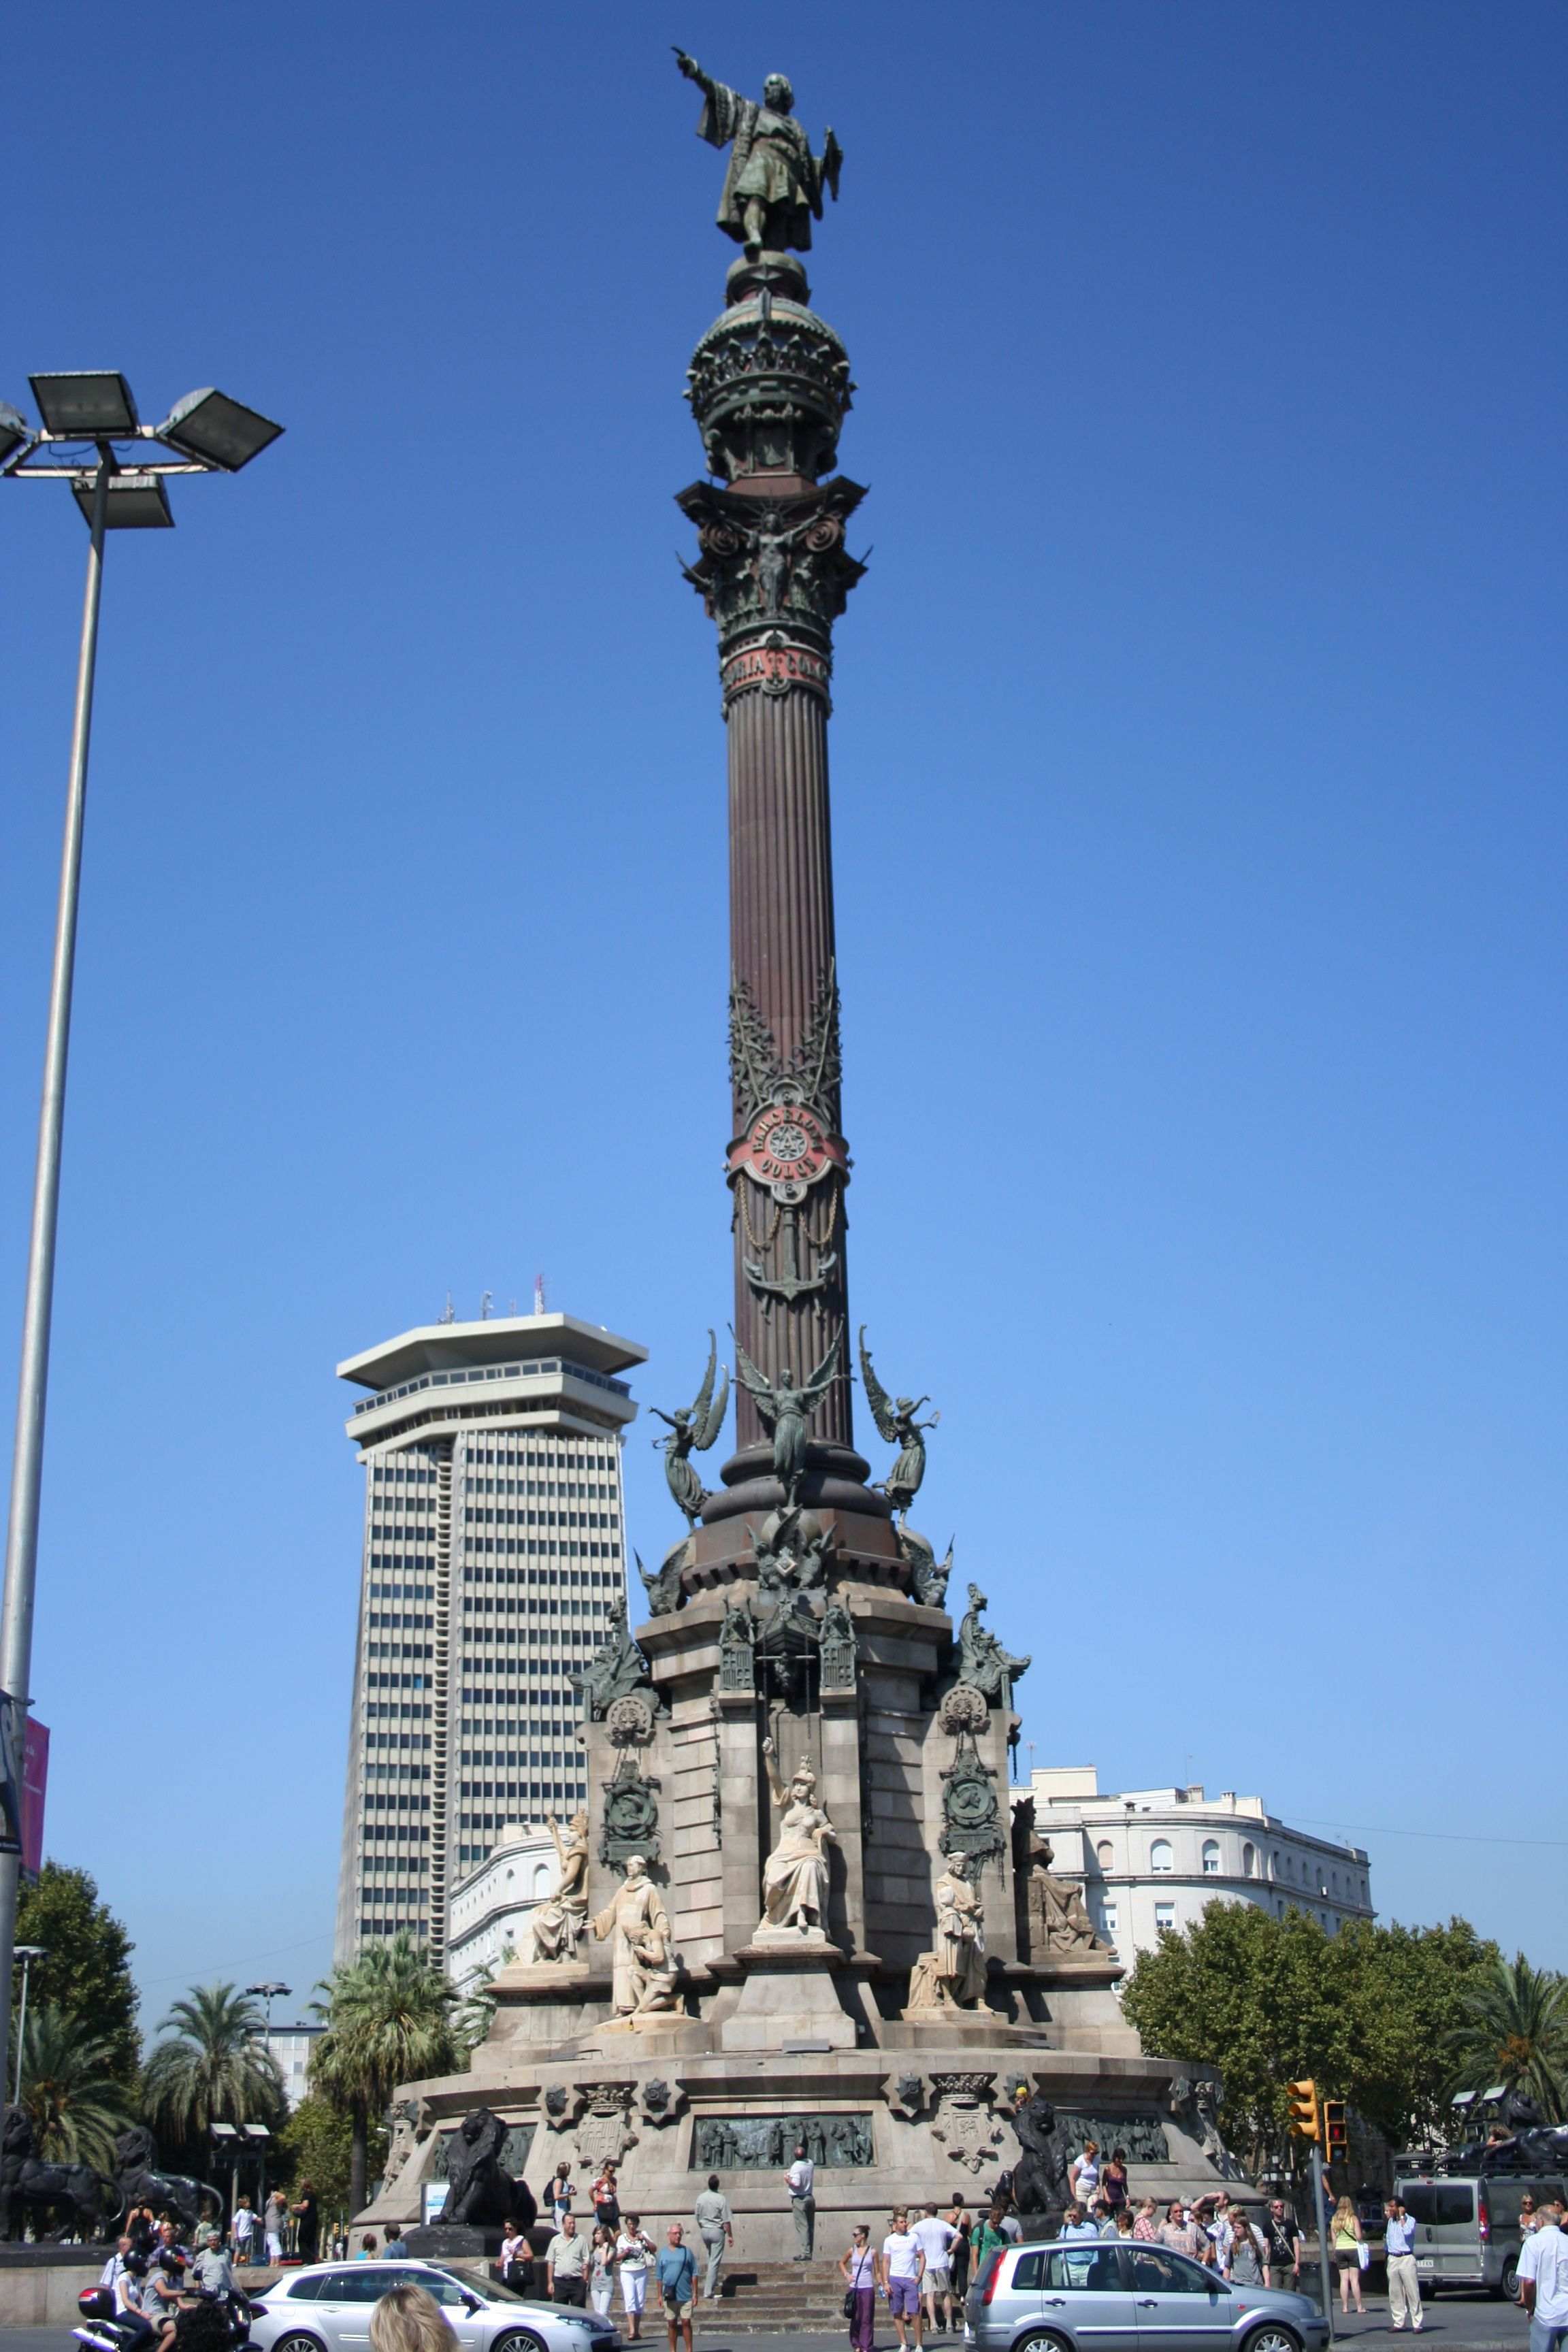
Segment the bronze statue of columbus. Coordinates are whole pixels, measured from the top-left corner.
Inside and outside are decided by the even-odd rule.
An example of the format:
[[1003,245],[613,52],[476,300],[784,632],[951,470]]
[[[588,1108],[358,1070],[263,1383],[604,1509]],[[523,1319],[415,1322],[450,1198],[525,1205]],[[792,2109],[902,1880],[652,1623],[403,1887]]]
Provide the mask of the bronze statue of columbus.
[[825,187],[837,201],[843,154],[832,128],[826,131],[822,157],[813,157],[807,135],[793,114],[794,92],[787,77],[775,73],[766,78],[761,104],[708,76],[692,57],[676,47],[679,71],[700,87],[705,99],[697,135],[715,147],[732,146],[717,218],[719,226],[754,259],[762,251],[810,250],[812,219],[823,217]]

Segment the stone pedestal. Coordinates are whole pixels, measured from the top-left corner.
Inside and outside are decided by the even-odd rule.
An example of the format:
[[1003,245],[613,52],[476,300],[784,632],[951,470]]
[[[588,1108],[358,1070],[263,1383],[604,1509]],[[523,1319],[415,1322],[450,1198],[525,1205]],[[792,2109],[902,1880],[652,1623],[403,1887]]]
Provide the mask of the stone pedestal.
[[508,2053],[523,2045],[557,2048],[596,2025],[607,2011],[611,1988],[610,1971],[582,1960],[569,1964],[515,1964],[500,1970],[491,1983],[496,2007],[489,2037],[475,2054],[476,2075],[489,2077],[500,2064],[502,2071],[513,2062]]
[[725,2052],[761,2051],[787,2053],[794,2043],[811,2043],[818,2050],[853,2050],[858,2039],[858,2022],[838,1997],[837,1979],[848,1956],[818,1932],[763,1928],[731,1957],[743,1974],[738,1999],[718,2026],[717,2045]]
[[493,2262],[500,2255],[503,2232],[500,2230],[436,2223],[410,2227],[403,2232],[410,2257],[431,2261]]

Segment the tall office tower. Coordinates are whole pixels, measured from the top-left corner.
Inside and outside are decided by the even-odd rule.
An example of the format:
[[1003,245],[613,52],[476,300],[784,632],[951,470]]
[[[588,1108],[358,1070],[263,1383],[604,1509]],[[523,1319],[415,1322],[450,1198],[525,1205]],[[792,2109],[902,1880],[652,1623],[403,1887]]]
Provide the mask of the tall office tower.
[[340,1364],[338,1376],[372,1391],[355,1404],[346,1428],[367,1471],[363,1550],[334,1957],[351,1960],[365,1942],[406,1927],[444,1960],[448,1889],[466,1868],[487,1856],[504,1822],[539,1821],[586,1799],[585,1765],[576,1734],[581,1708],[571,1678],[598,1644],[626,1584],[620,1444],[637,1408],[618,1371],[647,1360],[645,1349],[566,1315],[542,1314],[416,1328]]

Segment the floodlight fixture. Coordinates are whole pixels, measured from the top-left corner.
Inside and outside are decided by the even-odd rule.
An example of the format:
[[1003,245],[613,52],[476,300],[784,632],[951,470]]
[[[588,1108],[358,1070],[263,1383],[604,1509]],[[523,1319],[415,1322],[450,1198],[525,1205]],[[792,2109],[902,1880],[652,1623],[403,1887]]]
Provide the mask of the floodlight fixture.
[[117,372],[99,371],[31,375],[30,379],[47,432],[68,438],[124,437],[137,434],[139,422],[134,400],[125,377]]
[[235,2125],[225,2122],[214,2121],[209,2126],[210,2136],[216,2140],[237,2140],[240,2135]]
[[[148,473],[111,474],[108,478],[104,529],[130,528],[136,529],[174,527],[165,483],[160,476]],[[72,478],[71,488],[85,519],[91,527],[94,509],[95,477],[84,472]]]
[[253,2141],[259,2142],[269,2142],[272,2137],[269,2127],[260,2123],[246,2123],[240,2128],[245,2137]]
[[34,436],[22,415],[7,404],[0,403],[0,465],[5,464],[20,449],[30,444]]
[[279,436],[284,428],[217,390],[210,387],[192,393],[177,403],[157,432],[158,438],[204,464],[232,472],[238,470]]

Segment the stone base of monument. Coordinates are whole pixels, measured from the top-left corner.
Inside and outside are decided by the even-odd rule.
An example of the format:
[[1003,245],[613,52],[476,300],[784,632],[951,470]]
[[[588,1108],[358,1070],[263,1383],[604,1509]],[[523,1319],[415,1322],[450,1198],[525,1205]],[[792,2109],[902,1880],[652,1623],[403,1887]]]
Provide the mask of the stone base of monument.
[[554,2046],[595,2028],[606,2014],[612,1986],[610,1970],[580,1963],[511,1965],[499,1971],[490,1987],[497,2004],[491,2032],[510,2042],[536,2042]]
[[788,2053],[793,2043],[808,2043],[814,2052],[853,2049],[862,2036],[863,2020],[845,2006],[838,1990],[839,1973],[847,1967],[848,1955],[819,1931],[763,1927],[730,1957],[742,1973],[739,1987],[721,1994],[712,2012],[713,2038],[721,2051]]
[[1014,2123],[1020,2094],[1042,2093],[1056,2104],[1060,2146],[1070,2155],[1090,2136],[1105,2147],[1126,2146],[1134,2197],[1252,2192],[1205,2157],[1180,2103],[1181,2068],[1141,2054],[1124,2021],[1116,2050],[1045,2047],[1042,2029],[984,2021],[929,2026],[881,2019],[879,2045],[850,2005],[870,1995],[854,1963],[835,1966],[818,1950],[803,1967],[782,1967],[777,1946],[741,1946],[737,1978],[700,1995],[704,2016],[688,2018],[665,2045],[646,2035],[600,2035],[547,2055],[526,2039],[481,2044],[471,2072],[408,2086],[420,2102],[423,2135],[407,2164],[354,2226],[381,2232],[418,2214],[423,2180],[437,2177],[439,2143],[471,2108],[486,2104],[528,2142],[526,2158],[514,2159],[544,2210],[547,2185],[563,2158],[580,2179],[614,2159],[622,2210],[637,2213],[657,2244],[671,2220],[690,2225],[691,2200],[712,2170],[733,2206],[737,2242],[727,2269],[790,2263],[796,2246],[781,2175],[803,2138],[816,2166],[817,2246],[841,2251],[852,2224],[918,2198],[982,2206],[1022,2155]]
[[499,2257],[503,2233],[500,2228],[484,2228],[453,2224],[445,2226],[438,2221],[428,2225],[418,2224],[406,2228],[403,2233],[411,2257],[433,2261],[491,2262]]

